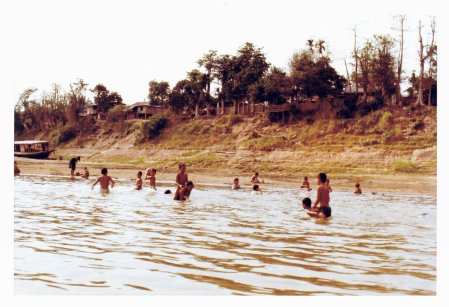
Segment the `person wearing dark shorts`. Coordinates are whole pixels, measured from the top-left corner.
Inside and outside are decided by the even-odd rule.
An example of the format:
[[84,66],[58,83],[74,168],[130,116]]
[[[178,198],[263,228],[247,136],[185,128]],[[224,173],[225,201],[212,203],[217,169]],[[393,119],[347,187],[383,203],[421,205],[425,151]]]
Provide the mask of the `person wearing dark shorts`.
[[332,213],[331,207],[327,206],[323,207],[318,208],[320,209],[319,212],[323,214],[325,214],[323,215],[327,218],[331,216],[331,211]]
[[79,160],[80,162],[80,156],[76,157],[75,157],[71,159],[69,163],[69,167],[71,170],[71,176],[73,177],[75,175],[76,165]]

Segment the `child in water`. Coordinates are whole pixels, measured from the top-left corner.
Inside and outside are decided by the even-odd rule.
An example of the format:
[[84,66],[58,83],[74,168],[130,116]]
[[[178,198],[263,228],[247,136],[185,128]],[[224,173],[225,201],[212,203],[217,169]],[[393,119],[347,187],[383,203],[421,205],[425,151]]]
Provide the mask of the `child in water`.
[[263,178],[261,182],[258,178],[259,174],[258,172],[255,172],[253,176],[251,178],[251,183],[262,183],[264,182]]
[[107,175],[109,173],[108,172],[107,168],[102,168],[101,171],[102,176],[98,177],[96,181],[93,183],[92,188],[92,190],[99,181],[100,185],[100,191],[103,193],[109,193],[109,185],[111,182],[111,188],[114,187],[115,183],[111,177]]
[[260,190],[259,185],[254,185],[253,187],[253,191],[250,193],[255,194],[262,194],[262,191]]
[[302,184],[300,188],[305,189],[305,190],[309,191],[311,190],[309,180],[308,182],[308,178],[309,177],[305,176]]
[[149,177],[148,175],[149,180],[149,184],[150,188],[155,189],[153,190],[157,190],[156,187],[156,169],[152,168],[154,169],[151,169]]
[[180,188],[179,187],[175,193],[174,198],[174,200],[184,201],[188,199],[194,187],[194,185],[192,181],[188,181],[185,187]]
[[237,178],[235,178],[233,184],[232,188],[233,190],[237,190],[240,189],[239,179]]
[[316,200],[312,208],[312,211],[308,211],[307,214],[310,216],[318,218],[322,217],[326,218],[331,216],[331,207],[329,206],[330,200],[329,189],[325,183],[327,179],[327,175],[324,173],[319,173],[317,177],[317,184],[318,184]]
[[138,171],[137,175],[136,184],[136,190],[141,190],[142,188],[143,181],[142,179],[142,175],[143,175],[142,171]]
[[355,185],[354,195],[355,194],[362,194],[361,187],[360,189],[360,184],[357,182]]
[[176,177],[176,181],[177,187],[178,189],[186,187],[187,181],[188,183],[188,176],[186,172],[186,166],[184,163],[180,163],[182,164],[179,164],[179,171]]
[[88,167],[84,167],[84,174],[80,176],[85,179],[89,179],[89,172],[87,168]]

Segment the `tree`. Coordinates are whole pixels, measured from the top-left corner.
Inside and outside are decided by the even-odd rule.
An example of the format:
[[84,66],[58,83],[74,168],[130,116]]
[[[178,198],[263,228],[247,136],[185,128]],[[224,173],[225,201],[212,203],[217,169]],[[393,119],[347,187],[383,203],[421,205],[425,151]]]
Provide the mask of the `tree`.
[[372,80],[374,85],[380,90],[383,101],[386,102],[390,101],[390,95],[395,93],[396,88],[395,84],[396,80],[394,69],[394,59],[391,51],[394,45],[394,40],[390,36],[386,35],[374,35],[374,52],[372,62]]
[[317,58],[308,50],[294,53],[289,63],[290,71],[290,75],[296,96],[299,93],[305,96],[310,97],[316,95],[320,97],[324,97],[330,94],[337,94],[341,92],[344,86],[345,78],[337,73],[335,69],[330,64],[330,58],[327,56],[321,56]]
[[88,84],[83,81],[82,79],[78,79],[78,81],[70,84],[70,89],[67,95],[68,102],[66,108],[66,115],[68,120],[71,125],[76,126],[79,124],[79,114],[85,109],[86,101],[85,91]]
[[175,86],[171,91],[169,95],[168,104],[171,111],[175,112],[179,112],[188,108],[189,106],[190,101],[190,97],[188,93],[187,94],[189,80],[184,79],[177,82]]
[[205,92],[206,86],[206,79],[204,75],[198,69],[194,69],[188,73],[188,81],[185,85],[185,90],[189,98],[189,104],[195,108],[195,117],[199,117],[199,111],[200,107],[203,107],[204,103]]
[[266,58],[262,51],[262,48],[257,48],[251,43],[247,42],[237,51],[237,55],[232,58],[231,65],[232,70],[231,75],[232,82],[231,85],[231,96],[233,101],[237,103],[237,109],[233,110],[239,114],[240,105],[245,100],[250,100],[249,90],[251,86],[259,81],[270,66],[266,59]]
[[24,90],[20,95],[15,107],[15,114],[22,114],[15,117],[15,121],[17,118],[17,127],[23,126],[23,128],[27,129],[31,129],[34,125],[36,123],[36,119],[32,109],[36,102],[31,96],[36,93],[38,89],[30,87]]
[[170,88],[169,83],[165,81],[158,82],[155,80],[153,80],[149,82],[149,93],[148,97],[150,101],[150,104],[157,105],[166,105],[168,102],[168,100],[170,92]]
[[406,19],[406,15],[399,15],[395,17],[398,19],[400,28],[399,27],[400,34],[399,45],[399,49],[397,61],[396,78],[396,94],[395,92],[396,100],[396,104],[398,105],[402,105],[402,101],[401,88],[400,86],[402,81],[402,65],[403,61],[404,39],[404,23]]
[[272,104],[284,104],[287,100],[291,93],[291,83],[290,79],[285,72],[281,69],[276,67],[272,67],[268,73],[261,80],[261,87],[259,90],[259,94],[262,90],[264,95],[259,95],[259,97],[263,97],[264,100]]
[[93,90],[90,90],[95,94],[94,101],[97,105],[97,109],[99,113],[100,112],[106,113],[108,110],[117,105],[121,105],[123,100],[121,96],[116,92],[109,92],[109,90],[102,84],[97,84]]
[[430,58],[431,58],[436,50],[436,46],[434,45],[435,33],[435,20],[436,19],[432,18],[431,23],[431,41],[430,45],[424,45],[421,31],[422,27],[420,19],[418,28],[419,32],[419,52],[418,50],[419,58],[420,69],[419,80],[419,84],[418,95],[416,103],[418,105],[424,105],[423,90],[424,74],[424,70],[425,62]]
[[217,69],[218,63],[217,51],[211,49],[208,53],[204,54],[202,58],[197,61],[198,64],[205,69],[206,95],[205,93],[206,114],[209,115],[209,106],[211,102],[211,94],[210,96],[211,82],[213,81],[214,77],[214,73]]
[[233,69],[233,58],[229,55],[222,55],[217,58],[217,63],[216,70],[214,75],[216,79],[220,81],[220,87],[221,88],[217,89],[218,94],[218,98],[221,103],[222,109],[221,114],[224,114],[224,110],[225,104],[229,101],[231,94],[232,81]]

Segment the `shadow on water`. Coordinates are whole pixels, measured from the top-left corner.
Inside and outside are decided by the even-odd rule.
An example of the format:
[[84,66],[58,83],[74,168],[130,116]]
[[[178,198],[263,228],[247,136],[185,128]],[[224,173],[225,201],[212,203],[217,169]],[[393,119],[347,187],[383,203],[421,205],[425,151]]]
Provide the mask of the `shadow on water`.
[[238,191],[231,191],[225,187],[203,186],[194,190],[190,201],[182,202],[172,200],[173,195],[166,195],[162,192],[173,187],[162,186],[154,193],[146,190],[136,191],[131,184],[120,182],[106,196],[90,189],[91,180],[75,180],[54,176],[24,176],[15,178],[15,290],[17,294],[184,294],[191,295],[230,294],[318,295],[323,294],[352,295],[393,294],[436,295],[436,198],[431,196],[395,195],[364,195],[355,198],[351,193],[334,191],[331,195],[333,218],[326,220],[317,220],[307,217],[299,205],[302,194],[289,189],[266,187],[262,195],[252,195],[249,188]]

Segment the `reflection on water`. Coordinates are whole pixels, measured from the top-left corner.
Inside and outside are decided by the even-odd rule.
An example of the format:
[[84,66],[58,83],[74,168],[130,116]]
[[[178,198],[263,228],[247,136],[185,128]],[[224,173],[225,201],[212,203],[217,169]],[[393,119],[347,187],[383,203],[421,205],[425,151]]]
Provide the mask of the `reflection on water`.
[[266,188],[263,195],[252,195],[249,188],[235,192],[223,187],[201,186],[194,190],[190,201],[182,203],[171,200],[171,196],[162,193],[167,187],[161,186],[156,193],[134,190],[131,184],[119,182],[108,196],[90,189],[89,181],[47,176],[23,176],[15,179],[15,294],[103,294],[212,295],[235,294],[311,295],[330,294],[362,295],[389,294],[436,295],[436,198],[432,196],[400,195],[367,195],[355,196],[350,193],[334,191],[330,196],[334,215],[330,220],[321,221],[308,218],[299,205],[300,199],[307,195],[288,189]]

